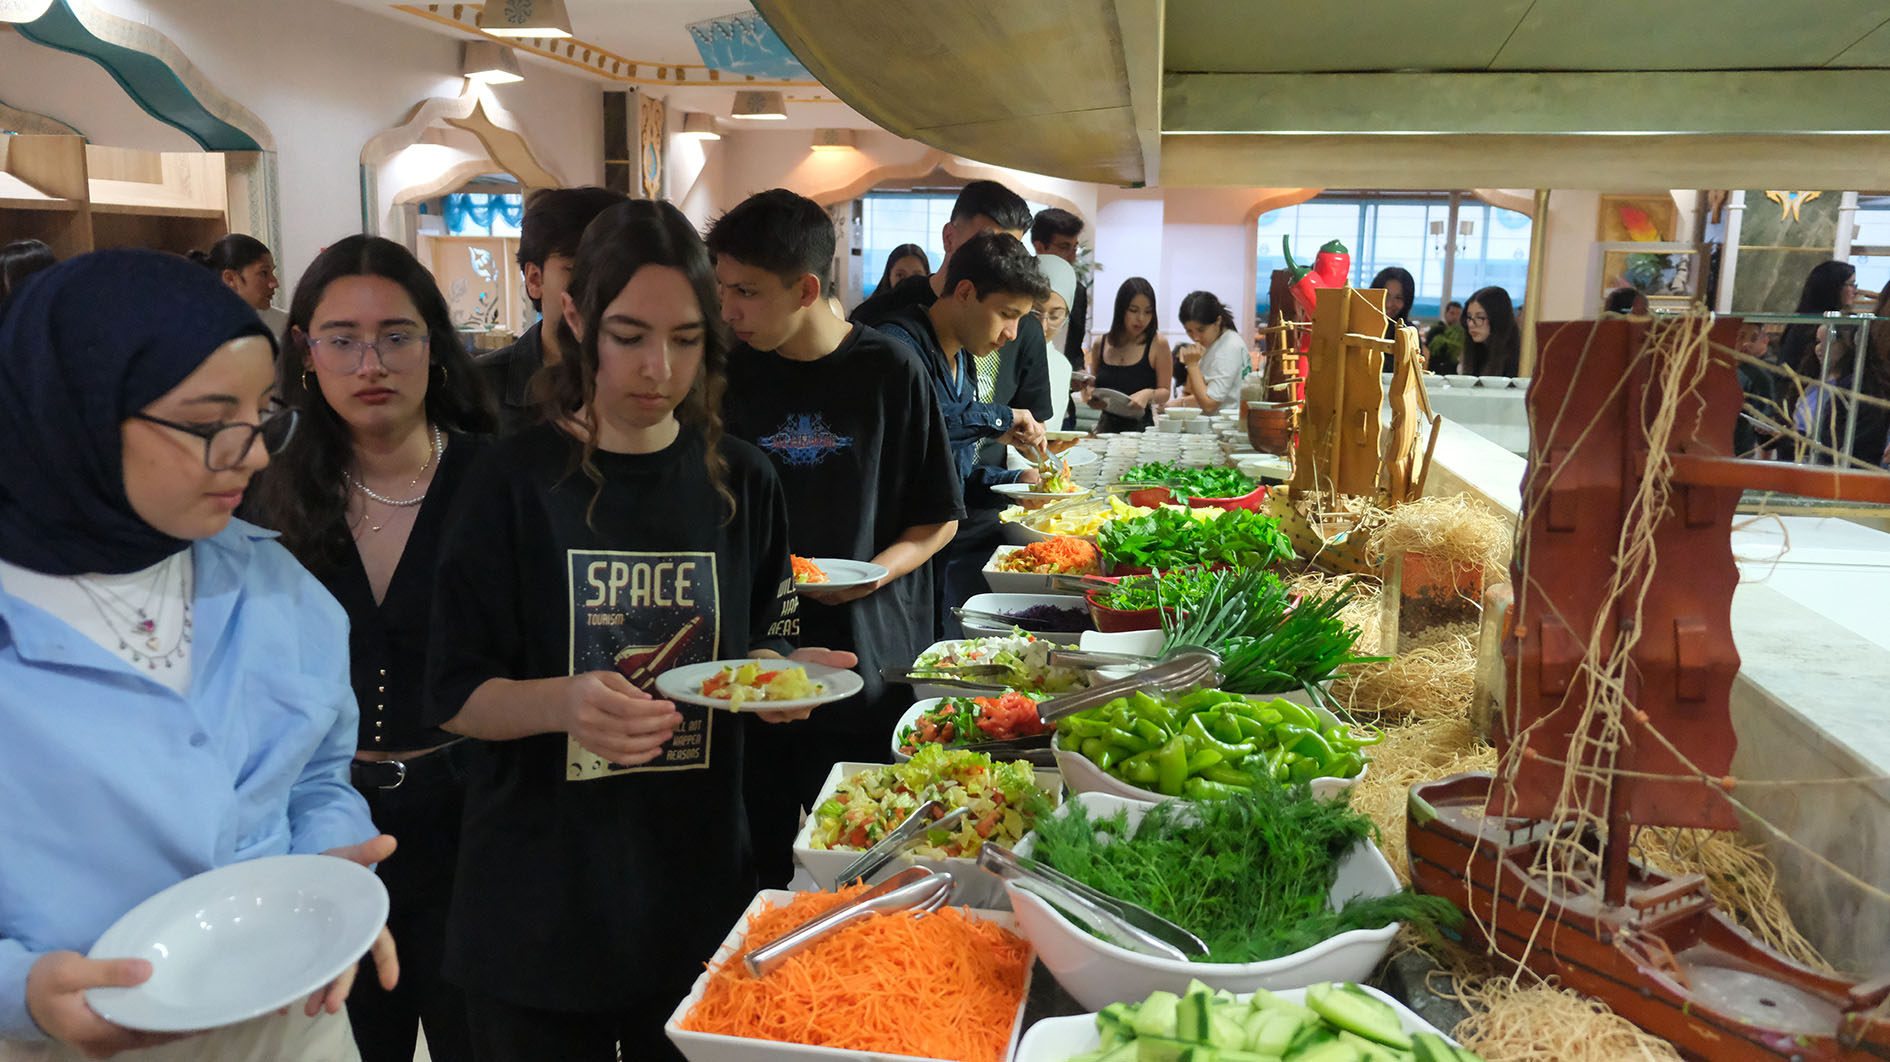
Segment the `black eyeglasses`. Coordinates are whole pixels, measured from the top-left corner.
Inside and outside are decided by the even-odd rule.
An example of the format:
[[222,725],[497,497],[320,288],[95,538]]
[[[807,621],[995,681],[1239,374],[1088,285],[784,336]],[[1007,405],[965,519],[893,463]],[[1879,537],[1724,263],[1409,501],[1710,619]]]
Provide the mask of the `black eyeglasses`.
[[264,413],[258,422],[216,422],[205,424],[190,424],[163,419],[140,412],[132,413],[131,417],[195,436],[205,442],[205,467],[211,471],[223,471],[235,468],[247,457],[258,436],[262,437],[267,452],[273,455],[280,452],[293,435],[298,419],[298,411],[278,404]]

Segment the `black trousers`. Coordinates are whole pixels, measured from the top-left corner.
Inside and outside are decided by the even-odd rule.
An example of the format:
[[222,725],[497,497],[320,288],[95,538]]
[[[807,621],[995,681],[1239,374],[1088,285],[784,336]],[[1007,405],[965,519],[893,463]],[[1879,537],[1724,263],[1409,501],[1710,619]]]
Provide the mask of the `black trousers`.
[[744,801],[748,815],[756,870],[761,888],[785,888],[794,873],[792,842],[799,830],[801,809],[811,810],[833,765],[838,762],[887,763],[892,725],[849,733],[802,723],[768,724],[750,715],[745,746]]
[[463,990],[445,980],[442,971],[447,916],[459,846],[464,789],[463,746],[455,745],[406,762],[406,776],[396,788],[378,788],[356,778],[377,827],[397,839],[397,852],[376,868],[390,896],[389,926],[399,955],[399,980],[393,992],[382,989],[372,956],[364,960],[348,1000],[348,1015],[363,1062],[411,1062],[416,1052],[416,1030],[423,1025],[431,1058],[438,1062],[463,1062],[473,1057]]
[[526,1007],[477,993],[468,993],[474,1059],[478,1062],[612,1062],[683,1062],[683,1056],[664,1035],[663,1025],[680,1000],[649,998],[625,1009],[603,1013],[550,1011]]

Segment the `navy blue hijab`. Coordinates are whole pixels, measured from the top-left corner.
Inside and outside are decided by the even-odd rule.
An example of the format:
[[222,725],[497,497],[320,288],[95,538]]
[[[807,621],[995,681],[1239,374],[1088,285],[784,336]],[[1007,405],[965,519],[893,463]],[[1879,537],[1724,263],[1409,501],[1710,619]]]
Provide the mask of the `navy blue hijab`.
[[208,270],[180,256],[128,248],[81,255],[36,274],[10,298],[0,319],[0,559],[46,574],[121,573],[146,568],[190,545],[149,525],[133,511],[124,484],[121,425],[127,417],[172,390],[223,344],[244,335],[270,335],[255,311]]

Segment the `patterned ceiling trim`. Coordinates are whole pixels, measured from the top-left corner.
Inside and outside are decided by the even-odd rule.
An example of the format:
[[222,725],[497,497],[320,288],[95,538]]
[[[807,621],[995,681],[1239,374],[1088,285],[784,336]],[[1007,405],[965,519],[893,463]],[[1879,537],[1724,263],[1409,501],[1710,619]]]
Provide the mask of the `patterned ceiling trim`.
[[474,36],[493,40],[525,52],[571,66],[614,83],[657,86],[747,86],[820,88],[819,82],[809,79],[774,79],[738,74],[727,74],[703,65],[640,60],[626,57],[580,39],[502,38],[485,33],[476,26],[479,4],[438,3],[422,5],[396,4],[394,10]]
[[811,75],[762,18],[753,10],[688,23],[687,27],[705,64],[711,69],[736,74],[785,79],[811,79]]
[[265,125],[251,112],[215,90],[173,42],[149,26],[101,12],[87,0],[55,0],[45,13],[35,21],[14,26],[23,37],[44,46],[90,58],[105,69],[139,107],[156,119],[181,130],[206,151],[274,150],[274,142]]

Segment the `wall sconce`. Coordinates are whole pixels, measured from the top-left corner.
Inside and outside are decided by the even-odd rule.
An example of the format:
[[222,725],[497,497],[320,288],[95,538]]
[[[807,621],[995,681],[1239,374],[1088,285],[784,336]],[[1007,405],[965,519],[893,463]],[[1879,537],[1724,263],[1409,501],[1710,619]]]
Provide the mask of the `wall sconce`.
[[844,128],[820,128],[813,131],[812,151],[832,151],[851,150],[855,148],[855,135],[853,130]]
[[705,141],[722,139],[716,127],[714,117],[708,113],[692,112],[684,114],[682,127],[678,133],[678,138],[695,139]]
[[572,26],[563,0],[488,0],[481,9],[476,22],[477,28],[493,36],[539,38],[566,38],[572,36]]
[[749,91],[736,91],[730,116],[735,119],[756,120],[786,120],[784,93],[777,91]]
[[515,83],[524,79],[514,50],[492,41],[467,41],[462,44],[461,74],[470,80],[487,84]]

